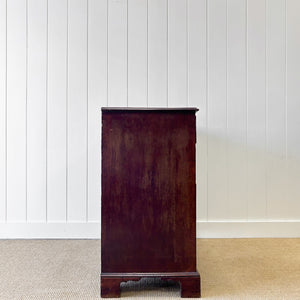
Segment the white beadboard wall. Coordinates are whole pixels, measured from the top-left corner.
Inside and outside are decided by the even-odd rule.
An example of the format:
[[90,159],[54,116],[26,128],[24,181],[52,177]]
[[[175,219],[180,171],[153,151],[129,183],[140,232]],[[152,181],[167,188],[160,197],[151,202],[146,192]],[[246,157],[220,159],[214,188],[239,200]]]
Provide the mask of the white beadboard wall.
[[197,237],[300,237],[300,0],[0,0],[0,238],[100,238],[101,106],[177,107],[194,106],[200,108],[197,117]]

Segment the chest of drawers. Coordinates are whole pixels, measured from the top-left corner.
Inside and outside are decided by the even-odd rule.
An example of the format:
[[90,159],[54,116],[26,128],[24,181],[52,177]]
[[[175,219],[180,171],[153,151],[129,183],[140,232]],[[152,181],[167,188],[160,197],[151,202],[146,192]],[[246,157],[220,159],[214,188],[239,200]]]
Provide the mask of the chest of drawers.
[[120,282],[131,280],[138,280],[144,277],[158,277],[164,279],[170,279],[181,282],[181,297],[200,297],[200,276],[196,269],[196,196],[195,173],[195,145],[196,141],[195,108],[165,109],[102,108],[102,165],[101,264],[101,297],[120,297]]

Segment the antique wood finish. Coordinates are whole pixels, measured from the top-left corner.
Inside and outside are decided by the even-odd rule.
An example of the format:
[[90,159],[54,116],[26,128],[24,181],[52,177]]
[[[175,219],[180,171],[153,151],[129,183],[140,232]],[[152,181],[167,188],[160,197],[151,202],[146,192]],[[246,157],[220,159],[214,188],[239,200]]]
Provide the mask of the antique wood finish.
[[181,297],[193,297],[200,296],[200,277],[196,270],[196,216],[195,155],[195,113],[196,109],[192,108],[184,109],[146,109],[102,108],[102,207],[101,262],[102,266],[101,279],[101,297],[120,297],[120,282],[130,280],[138,280],[143,277],[158,277],[175,280],[181,282]]

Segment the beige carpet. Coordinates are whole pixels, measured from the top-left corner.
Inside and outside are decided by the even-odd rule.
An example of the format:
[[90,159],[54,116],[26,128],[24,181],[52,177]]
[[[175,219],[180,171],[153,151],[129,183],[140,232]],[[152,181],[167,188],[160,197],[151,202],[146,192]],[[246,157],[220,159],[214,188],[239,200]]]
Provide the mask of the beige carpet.
[[[208,299],[300,299],[300,239],[200,239],[198,243],[198,268],[201,274],[202,282],[202,297]],[[0,240],[0,299],[96,299],[100,298],[99,276],[100,270],[100,240]],[[121,283],[121,296],[130,299],[174,299],[180,297],[179,285],[154,279],[137,282]]]

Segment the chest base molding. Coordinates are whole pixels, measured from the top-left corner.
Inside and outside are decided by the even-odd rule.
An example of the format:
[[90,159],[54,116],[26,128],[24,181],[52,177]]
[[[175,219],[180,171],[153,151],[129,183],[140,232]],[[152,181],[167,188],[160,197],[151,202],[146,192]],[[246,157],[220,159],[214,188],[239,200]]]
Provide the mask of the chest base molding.
[[180,283],[181,291],[181,298],[193,298],[200,297],[200,289],[201,291],[200,282],[200,274],[197,272],[170,272],[168,273],[101,273],[101,297],[106,298],[120,298],[120,286],[121,282],[134,281],[138,281],[144,278],[159,278],[163,280],[171,280]]

